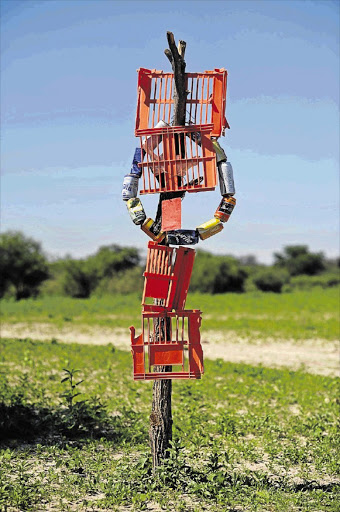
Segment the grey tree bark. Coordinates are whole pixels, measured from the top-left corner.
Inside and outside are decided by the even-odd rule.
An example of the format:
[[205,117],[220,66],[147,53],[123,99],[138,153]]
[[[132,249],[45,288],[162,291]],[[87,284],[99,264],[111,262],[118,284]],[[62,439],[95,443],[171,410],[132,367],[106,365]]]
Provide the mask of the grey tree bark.
[[[149,433],[151,450],[153,462],[153,470],[160,465],[163,459],[166,458],[172,437],[172,411],[171,406],[172,384],[171,379],[163,379],[154,381],[153,388],[152,410],[150,417],[150,426]],[[177,48],[172,32],[167,32],[167,37],[169,48],[164,51],[170,62],[174,73],[174,118],[173,125],[178,126],[185,126],[186,102],[186,81],[185,72],[186,64],[184,59],[186,43],[180,40]],[[171,193],[161,193],[160,196],[155,222],[157,225],[161,225],[162,206],[162,201],[176,197],[183,196],[183,192],[173,192]],[[171,366],[157,366],[154,371],[165,373],[171,371]],[[167,322],[160,322],[158,328],[163,330],[168,329]],[[177,155],[184,145],[177,141],[176,148]]]

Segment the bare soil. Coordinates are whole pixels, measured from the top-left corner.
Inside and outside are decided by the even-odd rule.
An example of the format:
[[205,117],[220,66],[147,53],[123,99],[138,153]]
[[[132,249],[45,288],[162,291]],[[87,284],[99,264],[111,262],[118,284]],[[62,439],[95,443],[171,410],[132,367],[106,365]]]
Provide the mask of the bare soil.
[[[259,338],[253,339],[243,338],[230,331],[226,332],[218,331],[204,331],[201,338],[205,357],[209,359],[221,359],[226,361],[271,367],[288,367],[294,370],[301,368],[308,372],[317,374],[334,376],[339,374],[339,351],[338,342],[321,339],[309,339],[296,341],[292,339]],[[41,323],[31,324],[17,323],[19,324],[2,324],[1,329],[1,336],[12,338],[30,338],[36,340],[50,341],[55,338],[58,342],[100,345],[111,344],[123,350],[130,350],[130,334],[128,329],[113,329],[101,327],[79,326],[71,326],[59,328],[52,324],[45,324]]]

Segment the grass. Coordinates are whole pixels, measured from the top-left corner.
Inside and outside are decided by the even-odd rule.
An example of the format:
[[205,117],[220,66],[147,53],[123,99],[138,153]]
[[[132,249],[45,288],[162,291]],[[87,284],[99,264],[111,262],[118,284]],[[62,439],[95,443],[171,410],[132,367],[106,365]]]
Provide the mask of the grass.
[[[336,340],[339,336],[339,287],[326,289],[316,288],[310,290],[301,290],[285,294],[255,292],[243,294],[206,295],[195,293],[189,295],[186,308],[200,308],[203,312],[202,332],[209,330],[230,330],[237,335],[252,338],[291,338],[298,340],[313,338],[320,338],[328,340]],[[140,325],[141,298],[136,295],[116,295],[98,298],[94,297],[85,300],[60,297],[47,297],[35,300],[31,299],[18,302],[1,300],[1,321],[7,323],[27,322],[32,323],[39,322],[53,324],[59,327],[68,326],[100,326],[114,328],[126,328],[132,324],[136,326]]]
[[3,438],[0,460],[0,510],[22,510],[118,510],[124,506],[132,506],[131,510],[150,510],[153,505],[168,511],[327,511],[338,511],[339,461],[337,447],[337,379],[303,373],[215,361],[205,361],[206,374],[201,381],[178,381],[173,384],[174,439],[169,459],[156,475],[152,477],[148,441],[148,416],[150,412],[152,383],[134,382],[131,376],[131,356],[112,347],[36,342],[29,340],[4,339],[1,343],[0,416],[0,432]]

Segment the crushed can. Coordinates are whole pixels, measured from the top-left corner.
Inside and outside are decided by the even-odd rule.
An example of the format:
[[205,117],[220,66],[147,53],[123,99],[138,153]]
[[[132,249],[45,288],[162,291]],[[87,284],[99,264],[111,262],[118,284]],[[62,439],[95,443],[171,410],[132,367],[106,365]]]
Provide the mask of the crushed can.
[[132,198],[127,201],[126,205],[133,223],[137,225],[141,225],[144,221],[146,219],[146,215],[142,204],[139,198]]
[[230,162],[223,161],[223,162],[218,163],[219,182],[220,186],[220,191],[222,196],[231,195],[235,195],[235,188],[233,174],[233,170],[232,166]]
[[215,218],[218,219],[222,222],[226,222],[228,221],[230,216],[233,211],[236,204],[236,199],[233,197],[223,197],[214,215]]
[[196,186],[202,183],[204,179],[204,177],[202,176],[198,177],[200,178],[192,179],[193,180],[189,181],[188,186]]
[[140,178],[142,174],[142,169],[137,164],[141,163],[145,155],[145,151],[140,148],[136,148],[135,151],[134,155],[130,172],[130,175]]
[[[147,137],[143,144],[143,148],[149,155],[153,155],[153,152],[160,143],[162,140],[162,135],[152,135],[148,137]],[[163,120],[161,120],[156,124],[155,128],[162,128],[170,125]]]
[[193,245],[198,243],[199,241],[198,233],[194,230],[178,229],[180,230],[168,231],[166,235],[166,241],[168,245]]
[[195,142],[197,142],[198,146],[201,146],[202,143],[201,134],[200,132],[191,132],[190,137],[191,135],[191,139]]
[[165,237],[165,233],[159,230],[152,218],[147,218],[141,226],[141,229],[153,240],[157,242],[161,242]]
[[124,176],[122,192],[122,197],[124,201],[126,201],[137,196],[138,192],[138,179],[135,175],[128,174]]
[[204,240],[218,233],[223,230],[223,225],[220,220],[214,217],[214,218],[204,223],[197,227],[197,231],[201,239]]
[[227,159],[227,157],[223,149],[220,145],[218,141],[215,139],[211,139],[214,149],[216,153],[216,159],[217,163],[228,160]]

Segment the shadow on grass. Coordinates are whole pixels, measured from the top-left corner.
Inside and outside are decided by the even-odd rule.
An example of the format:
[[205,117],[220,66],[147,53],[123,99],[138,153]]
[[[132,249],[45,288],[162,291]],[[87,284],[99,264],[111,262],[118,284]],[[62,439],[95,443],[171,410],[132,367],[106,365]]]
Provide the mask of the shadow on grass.
[[64,443],[70,440],[77,440],[81,443],[85,443],[90,440],[102,438],[113,441],[117,445],[124,443],[138,443],[146,434],[136,427],[141,424],[139,415],[133,411],[127,410],[116,416],[109,415],[102,403],[80,402],[74,404],[72,408],[63,406],[53,409],[37,405],[26,404],[17,399],[15,403],[8,404],[0,403],[0,443],[26,442],[47,445]]

